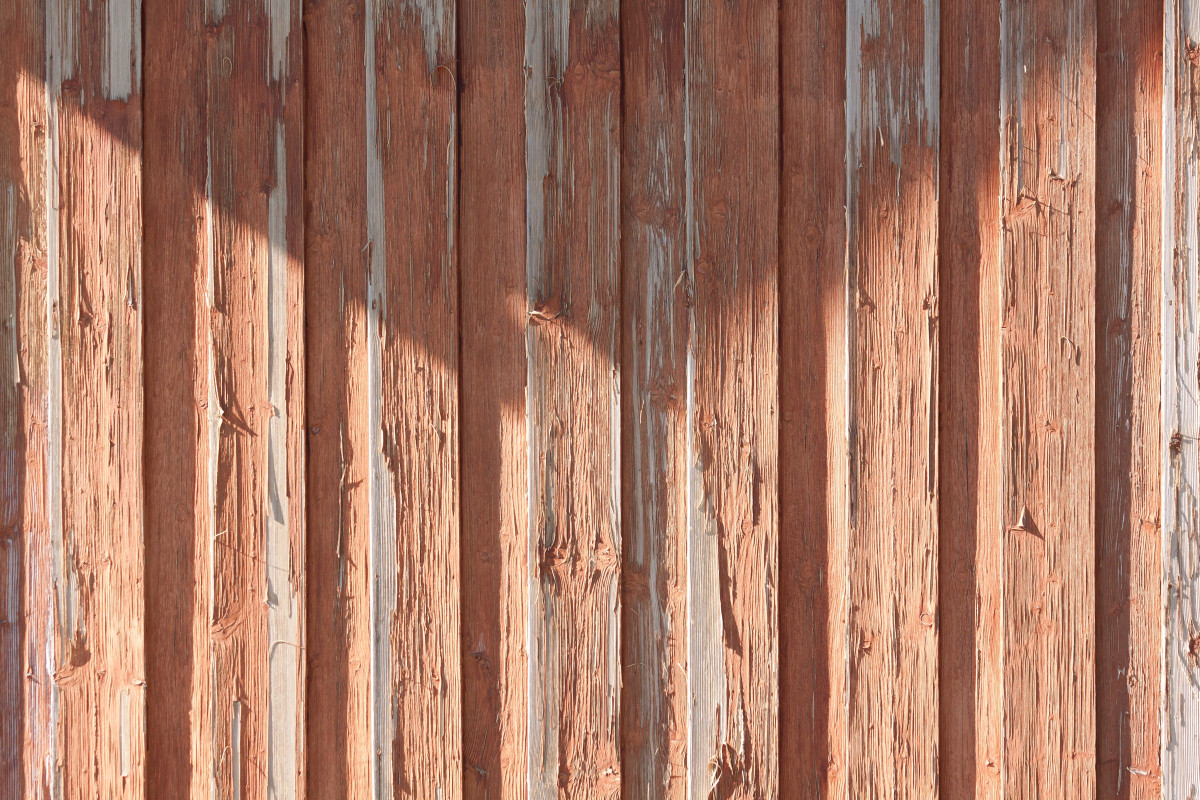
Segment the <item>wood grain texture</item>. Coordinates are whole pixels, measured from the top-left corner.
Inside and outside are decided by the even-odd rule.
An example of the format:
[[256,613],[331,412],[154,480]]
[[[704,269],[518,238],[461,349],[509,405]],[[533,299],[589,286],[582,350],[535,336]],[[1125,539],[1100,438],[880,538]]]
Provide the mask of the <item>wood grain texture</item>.
[[310,797],[370,797],[373,753],[370,719],[371,650],[368,517],[369,441],[367,418],[368,363],[366,349],[368,260],[366,194],[366,72],[364,61],[366,1],[309,0],[305,5],[305,206],[306,372],[308,544],[307,549],[306,716],[307,792]]
[[687,772],[687,515],[686,511],[688,292],[685,229],[684,1],[669,0],[660,3],[626,4],[622,20],[623,105],[622,110],[622,440],[622,528],[625,542],[622,564],[622,744],[623,790],[626,797],[684,798]]
[[847,12],[847,285],[850,472],[849,621],[849,794],[854,797],[928,797],[937,787],[937,588],[938,508],[937,415],[938,333],[937,256],[939,17],[936,2],[865,2],[850,2]]
[[131,0],[86,4],[73,0],[48,0],[47,5],[47,182],[47,266],[48,502],[54,618],[51,636],[53,760],[50,794],[56,797],[143,797],[145,791],[143,605],[142,343],[141,92],[140,2]]
[[748,6],[736,2],[692,0],[686,3],[686,211],[692,332],[687,369],[688,481],[688,797],[775,797],[779,787],[778,676],[778,247],[779,157],[778,10],[775,4]]
[[201,431],[205,507],[196,554],[203,567],[197,602],[194,651],[193,795],[297,797],[303,795],[303,672],[304,526],[303,189],[300,5],[297,0],[273,0],[265,5],[251,2],[210,2],[204,19],[209,33],[205,57],[205,262],[197,362],[203,376],[197,396],[205,413]]
[[49,646],[54,620],[47,493],[47,403],[48,399],[46,285],[46,67],[45,4],[40,2],[6,3],[0,10],[0,28],[7,32],[5,46],[0,49],[0,796],[46,800],[54,778]]
[[526,318],[528,446],[529,681],[528,788],[529,797],[618,797],[621,790],[620,745],[620,634],[621,493],[620,479],[619,276],[621,75],[618,4],[609,0],[577,0],[567,3],[538,0],[525,8],[525,119],[527,298]]
[[1200,581],[1200,548],[1197,544],[1200,459],[1200,337],[1196,322],[1200,309],[1200,115],[1200,58],[1200,6],[1191,0],[1165,0],[1164,40],[1162,266],[1162,450],[1162,569],[1165,610],[1163,633],[1163,711],[1160,723],[1163,796],[1186,797],[1200,792]]
[[391,3],[370,0],[365,18],[366,192],[368,276],[366,310],[367,368],[370,684],[372,791],[373,797],[459,797],[462,792],[458,457],[459,453],[458,375],[457,184],[457,91],[455,5],[448,2]]
[[0,797],[450,798],[1200,797],[1200,611],[1196,525],[1200,467],[1200,8],[1195,0],[781,0],[525,0],[0,0],[0,644]]
[[1162,276],[1162,3],[1101,0],[1097,1],[1096,196],[1096,588],[1097,798],[1142,798],[1161,797],[1159,724],[1162,678],[1161,448],[1163,439],[1160,418]]
[[1004,605],[1004,792],[1016,796],[1092,797],[1095,790],[1095,395],[1096,301],[1095,220],[1095,5],[1087,0],[1075,0],[1065,6],[1051,2],[1005,3],[1001,9],[1001,216],[1003,437]]
[[[208,581],[207,532],[209,493],[205,473],[206,409],[202,408],[207,362],[205,295],[208,279],[206,187],[208,152],[205,118],[207,90],[206,71],[205,9],[202,3],[158,2],[144,8],[145,64],[143,158],[144,317],[145,541],[146,577],[145,585],[147,796],[186,795],[194,767],[191,726],[179,723],[194,711],[193,701],[203,702],[199,687],[207,685],[206,675],[195,672],[197,645],[203,648],[208,626],[207,607],[198,604],[198,587]],[[207,792],[211,778],[206,770],[197,789]]]
[[781,182],[779,306],[780,328],[779,355],[780,650],[779,709],[780,797],[815,799],[846,796],[847,736],[847,620],[848,472],[846,340],[846,229],[845,4],[811,0],[789,0],[780,5],[781,125]]
[[460,279],[462,524],[461,530],[464,796],[484,800],[514,800],[525,797],[528,686],[526,636],[528,587],[528,451],[525,410],[526,355],[524,330],[526,313],[524,53],[525,8],[514,0],[464,0],[459,7],[460,61]]
[[948,800],[972,797],[989,800],[1001,797],[1003,698],[1003,548],[1000,488],[1002,466],[1000,352],[1001,347],[999,185],[999,2],[944,1],[941,5],[941,77],[940,118],[951,122],[941,125],[939,157],[939,292],[938,461],[940,473],[938,563],[939,587],[939,793]]

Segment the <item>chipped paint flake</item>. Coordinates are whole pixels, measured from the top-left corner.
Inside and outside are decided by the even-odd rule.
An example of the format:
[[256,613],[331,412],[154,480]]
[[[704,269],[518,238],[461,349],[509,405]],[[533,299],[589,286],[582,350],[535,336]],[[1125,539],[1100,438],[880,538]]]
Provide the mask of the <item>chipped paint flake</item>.
[[[274,81],[281,81],[287,77],[289,39],[291,28],[293,0],[263,0],[268,23],[269,45],[269,78]],[[221,0],[213,0],[215,7]]]
[[131,739],[132,735],[130,717],[130,690],[127,686],[119,691],[119,762],[120,773],[123,778],[129,778],[131,763]]
[[113,100],[127,100],[140,85],[140,68],[141,0],[107,0],[107,28],[105,32],[105,47],[107,56],[103,73],[106,97]]
[[439,52],[446,42],[452,42],[455,23],[455,0],[400,0],[402,8],[408,13],[416,16],[419,21],[426,53],[427,67],[431,73],[441,64],[444,57],[449,58],[454,57],[448,53],[444,55]]

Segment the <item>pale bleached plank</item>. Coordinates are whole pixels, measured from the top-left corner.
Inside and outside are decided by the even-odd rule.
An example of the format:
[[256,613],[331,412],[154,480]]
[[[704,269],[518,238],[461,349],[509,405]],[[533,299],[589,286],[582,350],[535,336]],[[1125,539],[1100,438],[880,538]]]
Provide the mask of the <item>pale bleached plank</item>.
[[1096,392],[1095,131],[1095,4],[1089,0],[1001,5],[1001,323],[1002,439],[1002,510],[1004,527],[1004,790],[1005,796],[1091,798],[1095,790],[1095,396]]
[[526,317],[528,448],[529,679],[528,792],[530,797],[615,797],[620,795],[620,616],[619,573],[621,558],[619,315],[620,139],[621,105],[619,4],[611,0],[589,0],[577,3],[531,0],[525,10],[526,231],[527,297]]
[[719,1],[685,3],[686,71],[685,112],[687,261],[692,330],[686,376],[687,396],[688,797],[777,796],[779,783],[778,720],[778,335],[778,227],[779,161],[778,6]]
[[142,485],[141,106],[140,2],[130,0],[86,4],[74,0],[47,1],[47,260],[48,508],[54,617],[50,639],[52,767],[49,790],[53,797],[144,797],[144,709]]
[[367,321],[368,495],[371,673],[370,700],[372,796],[378,798],[416,796],[456,798],[462,794],[458,450],[458,303],[456,230],[457,89],[455,4],[433,0],[409,5],[372,0],[367,7],[364,35],[366,107]]
[[387,229],[385,223],[385,193],[383,159],[387,118],[381,120],[378,100],[377,53],[378,18],[383,12],[379,0],[368,0],[367,17],[364,23],[364,53],[366,120],[366,179],[368,276],[366,302],[367,367],[368,527],[369,531],[368,568],[370,659],[369,697],[371,792],[375,800],[392,797],[392,765],[396,735],[391,633],[398,597],[395,572],[397,531],[395,486],[388,465],[384,437],[383,337],[389,310],[386,293]]
[[1162,547],[1165,612],[1163,682],[1164,693],[1161,723],[1163,797],[1180,798],[1200,794],[1200,577],[1200,548],[1197,544],[1197,507],[1200,490],[1200,386],[1196,366],[1200,358],[1200,192],[1200,107],[1196,99],[1200,86],[1200,69],[1195,60],[1195,48],[1200,39],[1200,4],[1190,0],[1167,0],[1165,11],[1163,123],[1162,411],[1163,463]]
[[855,1],[848,4],[846,66],[847,267],[850,495],[849,596],[849,794],[853,797],[925,797],[936,793],[938,733],[937,646],[938,561],[937,378],[938,374],[937,213],[939,122],[939,7],[936,0]]

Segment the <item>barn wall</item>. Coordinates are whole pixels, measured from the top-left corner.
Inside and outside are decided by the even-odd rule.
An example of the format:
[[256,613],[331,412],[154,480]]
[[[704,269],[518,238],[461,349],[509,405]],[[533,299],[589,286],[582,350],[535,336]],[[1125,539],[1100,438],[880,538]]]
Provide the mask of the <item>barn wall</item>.
[[1199,6],[1195,0],[780,0],[146,0],[11,0],[0,10],[0,548],[0,797],[467,798],[1189,797],[1200,792],[1200,376]]

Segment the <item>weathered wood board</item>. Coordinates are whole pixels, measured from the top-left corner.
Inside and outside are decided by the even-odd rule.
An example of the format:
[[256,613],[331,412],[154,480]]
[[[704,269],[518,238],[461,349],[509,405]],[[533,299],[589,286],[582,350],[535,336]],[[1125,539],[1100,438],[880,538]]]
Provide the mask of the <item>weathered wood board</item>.
[[853,797],[928,796],[936,790],[938,695],[937,688],[938,458],[936,385],[938,368],[937,215],[939,121],[938,6],[933,2],[864,2],[847,5],[846,89],[848,410],[850,535],[847,572],[849,596],[849,727],[848,792]]
[[999,208],[1000,130],[996,120],[1000,94],[999,1],[985,3],[945,0],[941,3],[941,119],[952,121],[942,125],[939,158],[939,376],[937,390],[939,409],[939,472],[943,483],[939,498],[939,768],[941,793],[947,797],[999,798],[1002,794],[1003,654],[1003,581],[1000,494],[1001,381],[1000,373],[1001,324],[999,254]]
[[74,0],[48,0],[46,7],[46,362],[46,498],[49,527],[50,587],[53,605],[46,654],[50,674],[49,794],[64,797],[141,797],[145,795],[145,682],[143,636],[142,307],[141,52],[140,4],[133,0],[83,4]]
[[1160,419],[1163,226],[1163,116],[1163,3],[1102,0],[1097,3],[1096,118],[1096,688],[1097,797],[1138,799],[1161,797],[1160,733],[1163,619],[1161,514],[1163,425]]
[[809,799],[845,796],[848,735],[846,692],[846,553],[849,540],[847,492],[848,469],[846,350],[846,76],[846,5],[804,0],[780,5],[781,179],[780,185],[779,350],[779,607],[779,744],[781,761],[792,766],[780,770],[780,796]]
[[378,797],[460,795],[462,782],[459,601],[458,392],[456,217],[457,190],[456,17],[453,3],[392,4],[371,0],[364,19],[366,208],[367,293],[365,299],[368,528],[368,635],[370,639],[370,747],[372,792]]
[[622,776],[626,794],[674,798],[686,797],[688,694],[687,506],[689,294],[686,228],[685,46],[683,0],[657,4],[625,4],[622,20],[624,95],[622,139],[622,355],[622,524],[624,544],[622,566]]
[[307,715],[306,719],[307,791],[311,797],[372,797],[373,738],[371,734],[371,649],[368,498],[370,454],[368,419],[367,304],[368,284],[367,209],[365,19],[368,0],[352,2],[306,2],[306,69],[325,71],[330,78],[305,87],[305,185],[323,189],[306,193],[304,254],[307,334],[306,339],[307,526],[306,575]]
[[526,318],[524,322],[527,359],[526,400],[529,481],[528,492],[528,792],[533,799],[556,796],[615,797],[620,795],[620,592],[621,536],[619,311],[620,307],[620,23],[617,3],[607,0],[565,3],[542,0],[525,5]]
[[518,0],[463,0],[460,5],[460,279],[462,520],[460,561],[462,572],[461,644],[463,707],[471,711],[463,716],[464,797],[515,800],[526,797],[526,738],[528,730],[527,595],[528,492],[529,480],[526,401],[526,303],[525,42],[525,8]]
[[686,203],[688,287],[692,327],[686,380],[687,404],[688,796],[776,796],[779,787],[778,676],[778,241],[777,232],[779,184],[778,19],[776,6],[694,1],[686,3]]
[[1005,796],[1093,797],[1096,777],[1095,609],[1096,220],[1095,215],[1095,5],[1087,0],[1002,5],[1000,22],[1001,196],[1001,381],[1003,388],[1001,457],[1004,599],[1004,728],[1003,779]]
[[155,333],[144,337],[145,478],[146,652],[175,654],[171,659],[148,657],[146,667],[147,794],[154,797],[182,785],[199,792],[210,786],[211,769],[193,761],[193,736],[202,732],[200,713],[194,725],[179,725],[179,714],[205,708],[206,684],[198,655],[206,651],[209,619],[205,606],[208,581],[211,502],[207,477],[208,416],[199,399],[206,396],[208,375],[208,319],[206,299],[209,272],[208,135],[206,120],[208,88],[204,5],[180,2],[154,3],[144,8],[144,72],[151,77],[143,93],[143,238],[145,327]]

